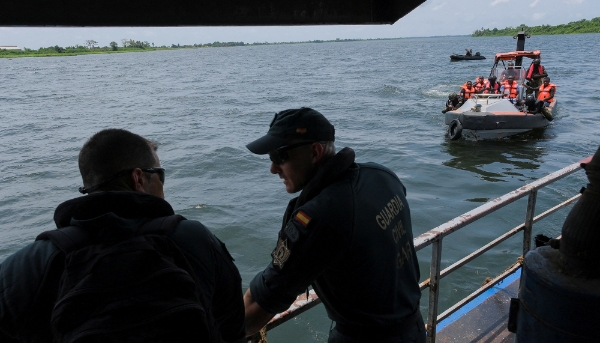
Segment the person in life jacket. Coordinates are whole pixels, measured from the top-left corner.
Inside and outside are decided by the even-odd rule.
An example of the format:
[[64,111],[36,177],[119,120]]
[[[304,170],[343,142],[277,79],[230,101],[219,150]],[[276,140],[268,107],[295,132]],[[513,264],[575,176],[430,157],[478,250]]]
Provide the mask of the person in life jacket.
[[500,82],[502,82],[502,83],[507,80],[509,76],[513,76],[514,80],[519,80],[520,78],[520,71],[519,69],[515,69],[513,61],[509,61],[508,64],[507,69],[503,71],[500,75]]
[[486,94],[500,94],[500,89],[501,85],[497,82],[497,78],[495,75],[491,75],[485,83],[484,92]]
[[460,96],[464,99],[470,99],[475,92],[475,89],[471,81],[467,81],[462,87],[461,85]]
[[550,104],[554,99],[555,91],[556,91],[556,87],[554,84],[550,83],[550,78],[548,77],[544,77],[543,79],[543,83],[539,88],[537,99],[543,101],[546,106],[549,106]]
[[483,92],[485,88],[485,84],[486,82],[484,77],[482,76],[478,76],[475,83],[473,86],[475,89],[475,93],[479,94],[483,93]]
[[531,81],[530,83],[533,87],[537,87],[541,85],[543,78],[548,76],[548,75],[544,67],[540,63],[540,59],[534,59],[531,64],[526,73],[526,79]]
[[518,83],[514,81],[514,77],[512,76],[508,76],[508,79],[502,83],[502,86],[500,90],[501,94],[504,94],[503,98],[507,98],[514,104],[515,104],[519,94],[519,87]]

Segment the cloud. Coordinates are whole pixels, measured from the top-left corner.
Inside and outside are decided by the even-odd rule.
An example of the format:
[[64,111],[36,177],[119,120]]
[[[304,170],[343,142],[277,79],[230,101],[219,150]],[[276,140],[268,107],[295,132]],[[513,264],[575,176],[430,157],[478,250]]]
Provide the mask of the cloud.
[[538,13],[533,13],[532,17],[535,21],[543,19],[546,17],[546,13],[544,12],[536,12]]
[[507,3],[511,0],[495,0],[490,3],[490,6],[495,6],[499,5],[503,3]]
[[444,2],[440,4],[433,7],[432,9],[433,11],[437,11],[444,8],[446,4],[446,2]]
[[567,0],[563,2],[568,5],[575,4],[581,4],[585,1],[583,0]]
[[540,2],[540,0],[536,0],[530,5],[528,6],[532,8],[537,6]]

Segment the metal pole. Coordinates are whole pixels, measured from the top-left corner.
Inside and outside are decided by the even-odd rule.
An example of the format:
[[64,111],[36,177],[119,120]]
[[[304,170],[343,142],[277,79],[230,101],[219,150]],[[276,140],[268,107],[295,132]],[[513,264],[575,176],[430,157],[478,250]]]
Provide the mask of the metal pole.
[[432,257],[430,269],[429,301],[427,324],[427,343],[435,343],[438,308],[439,287],[441,264],[442,242],[442,238],[441,238],[432,243]]
[[535,208],[537,196],[537,190],[535,190],[530,193],[528,200],[527,211],[524,225],[523,246],[523,258],[531,248],[532,226],[533,224]]

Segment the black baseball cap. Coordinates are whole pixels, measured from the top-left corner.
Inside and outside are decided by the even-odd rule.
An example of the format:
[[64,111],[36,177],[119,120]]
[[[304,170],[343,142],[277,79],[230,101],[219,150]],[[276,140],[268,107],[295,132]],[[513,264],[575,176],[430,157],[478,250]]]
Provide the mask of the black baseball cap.
[[251,152],[257,154],[265,154],[287,144],[291,141],[297,139],[309,141],[335,141],[335,130],[333,125],[319,112],[310,108],[303,107],[299,109],[288,109],[275,114],[268,131],[266,135],[246,145]]

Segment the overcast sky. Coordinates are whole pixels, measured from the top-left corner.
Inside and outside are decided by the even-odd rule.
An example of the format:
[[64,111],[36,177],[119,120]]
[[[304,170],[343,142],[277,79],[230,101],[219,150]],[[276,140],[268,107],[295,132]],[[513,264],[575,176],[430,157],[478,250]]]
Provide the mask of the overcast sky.
[[9,45],[34,49],[56,45],[63,46],[85,45],[85,41],[91,39],[97,41],[100,46],[108,46],[112,40],[120,45],[123,38],[149,42],[158,45],[185,44],[239,41],[247,43],[262,42],[285,42],[317,40],[387,38],[439,36],[448,35],[468,35],[481,28],[504,28],[508,26],[516,27],[523,23],[532,26],[548,24],[552,25],[565,24],[569,22],[600,17],[600,0],[429,0],[392,25],[352,26],[255,27],[188,27],[166,28],[129,27],[109,28],[46,28],[0,27],[0,46]]

